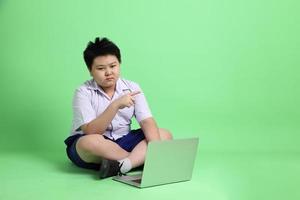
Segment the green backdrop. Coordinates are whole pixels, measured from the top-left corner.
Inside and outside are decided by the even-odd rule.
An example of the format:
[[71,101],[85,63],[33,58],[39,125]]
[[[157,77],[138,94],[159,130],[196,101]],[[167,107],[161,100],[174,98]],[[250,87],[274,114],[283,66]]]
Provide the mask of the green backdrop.
[[260,1],[221,0],[203,1],[194,0],[176,1],[155,0],[147,1],[60,1],[56,0],[50,1],[30,0],[32,1],[0,0],[0,77],[1,96],[0,101],[0,148],[2,152],[11,151],[59,151],[64,152],[63,140],[69,135],[72,117],[71,103],[74,89],[90,77],[82,58],[82,52],[89,40],[93,40],[97,36],[106,36],[120,46],[123,60],[121,67],[123,77],[138,82],[146,93],[150,106],[159,126],[170,129],[176,138],[200,136],[200,150],[218,152],[298,152],[300,142],[299,129],[300,109],[299,80],[300,76],[299,63],[300,27],[299,2],[295,0],[276,1],[272,0]]

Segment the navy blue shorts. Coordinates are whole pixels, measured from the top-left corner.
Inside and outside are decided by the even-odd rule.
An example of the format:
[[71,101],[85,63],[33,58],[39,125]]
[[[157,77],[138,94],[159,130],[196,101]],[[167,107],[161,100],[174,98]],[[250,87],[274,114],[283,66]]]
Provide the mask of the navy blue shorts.
[[[76,144],[79,138],[87,134],[77,134],[75,135],[69,136],[64,142],[67,146],[66,150],[67,154],[67,155],[72,162],[79,167],[89,169],[99,170],[100,166],[100,164],[94,163],[88,163],[82,160],[79,156],[76,150]],[[116,143],[122,148],[128,152],[131,152],[138,143],[145,139],[144,132],[140,129],[136,129],[138,130],[133,130],[131,131],[126,135],[116,140],[113,140],[103,135],[104,138],[112,141]]]

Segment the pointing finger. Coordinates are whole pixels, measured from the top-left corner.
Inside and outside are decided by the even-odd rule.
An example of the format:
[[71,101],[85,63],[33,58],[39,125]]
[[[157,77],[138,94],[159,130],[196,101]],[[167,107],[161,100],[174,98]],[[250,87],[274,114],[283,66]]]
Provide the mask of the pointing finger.
[[134,91],[136,92],[131,92],[130,95],[133,96],[137,95],[141,93],[140,91]]

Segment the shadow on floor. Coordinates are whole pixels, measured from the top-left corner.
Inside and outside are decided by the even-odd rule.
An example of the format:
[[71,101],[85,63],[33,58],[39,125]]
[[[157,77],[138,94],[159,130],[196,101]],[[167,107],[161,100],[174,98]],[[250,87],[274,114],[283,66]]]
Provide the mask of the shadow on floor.
[[45,162],[50,165],[53,169],[58,171],[59,173],[79,175],[86,175],[84,174],[91,176],[93,179],[98,180],[98,171],[94,170],[85,169],[78,167],[70,161],[67,157],[67,155],[63,155],[55,153],[48,153],[44,154],[40,153],[33,153],[31,155],[45,163]]

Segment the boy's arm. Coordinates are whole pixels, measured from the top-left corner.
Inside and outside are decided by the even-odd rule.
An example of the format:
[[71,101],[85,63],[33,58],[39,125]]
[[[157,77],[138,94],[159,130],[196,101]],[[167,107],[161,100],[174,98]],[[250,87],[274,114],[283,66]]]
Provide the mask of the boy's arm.
[[88,123],[81,126],[81,130],[86,134],[103,134],[107,128],[118,111],[118,105],[117,107],[116,103],[112,102],[101,115],[100,115],[95,119]]
[[145,119],[140,122],[140,125],[148,142],[156,140],[160,140],[159,130],[157,125],[153,117],[148,117],[150,118]]
[[139,91],[135,92],[124,95],[114,101],[108,106],[104,112],[95,119],[88,123],[81,126],[82,131],[86,134],[101,134],[105,133],[106,130],[109,125],[115,116],[119,109],[132,106],[134,105],[134,96],[140,93]]

